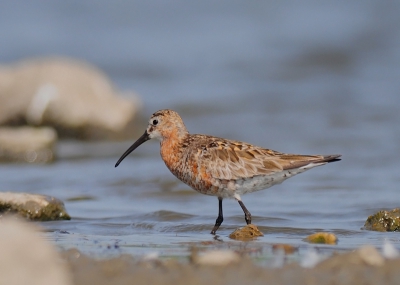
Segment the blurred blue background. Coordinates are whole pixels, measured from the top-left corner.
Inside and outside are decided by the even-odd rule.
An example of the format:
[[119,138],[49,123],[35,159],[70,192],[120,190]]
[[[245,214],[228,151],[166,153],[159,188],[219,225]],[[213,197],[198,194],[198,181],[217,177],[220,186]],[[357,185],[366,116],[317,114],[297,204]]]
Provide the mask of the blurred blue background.
[[228,104],[232,97],[240,97],[291,96],[300,96],[311,104],[316,98],[331,98],[345,105],[357,101],[368,106],[374,104],[384,105],[397,98],[400,84],[399,77],[400,46],[399,17],[400,4],[395,1],[381,1],[373,0],[358,2],[336,1],[207,1],[11,1],[5,1],[0,3],[0,33],[1,45],[0,62],[6,63],[32,56],[65,55],[86,60],[102,68],[120,87],[133,88],[143,95],[146,106],[166,105],[213,102],[217,104]]

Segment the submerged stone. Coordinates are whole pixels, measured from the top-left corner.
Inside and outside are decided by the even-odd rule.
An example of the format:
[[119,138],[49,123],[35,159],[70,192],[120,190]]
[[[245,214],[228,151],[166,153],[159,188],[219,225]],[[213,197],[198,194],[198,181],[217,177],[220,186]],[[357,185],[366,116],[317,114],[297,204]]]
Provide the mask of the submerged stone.
[[79,196],[75,196],[67,199],[65,200],[71,202],[82,201],[89,201],[96,200],[96,197],[88,195],[81,195]]
[[30,220],[42,221],[61,220],[69,220],[71,219],[64,206],[63,202],[53,197],[42,195],[23,193],[0,192],[0,214],[5,213],[14,213],[22,216]]
[[336,244],[338,239],[337,238],[334,234],[325,232],[317,232],[317,233],[310,235],[305,240],[311,243],[330,244]]
[[364,225],[364,229],[374,231],[386,232],[385,231],[391,232],[396,231],[400,231],[400,208],[397,208],[390,211],[380,211],[368,217]]
[[237,229],[228,236],[232,239],[245,241],[246,240],[250,240],[260,236],[263,236],[263,233],[259,230],[257,226],[252,224],[249,224],[245,226],[245,227]]

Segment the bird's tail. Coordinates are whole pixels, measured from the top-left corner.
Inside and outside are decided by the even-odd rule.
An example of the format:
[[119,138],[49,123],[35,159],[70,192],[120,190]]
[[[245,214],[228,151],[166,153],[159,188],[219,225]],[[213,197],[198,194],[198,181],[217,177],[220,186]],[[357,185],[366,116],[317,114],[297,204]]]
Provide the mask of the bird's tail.
[[314,161],[317,162],[325,162],[329,163],[331,162],[340,161],[341,159],[341,155],[337,154],[335,155],[324,155],[322,159],[318,161]]

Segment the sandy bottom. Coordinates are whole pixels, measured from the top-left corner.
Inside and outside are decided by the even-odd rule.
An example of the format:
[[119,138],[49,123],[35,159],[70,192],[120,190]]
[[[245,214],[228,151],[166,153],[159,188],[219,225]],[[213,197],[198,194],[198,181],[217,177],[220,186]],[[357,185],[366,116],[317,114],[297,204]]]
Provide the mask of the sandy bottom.
[[394,284],[400,284],[400,258],[388,259],[379,254],[375,248],[368,247],[347,253],[336,254],[318,263],[313,268],[306,268],[295,262],[287,264],[279,268],[268,268],[256,265],[253,259],[239,255],[240,259],[233,259],[225,265],[215,265],[211,260],[210,265],[199,264],[189,257],[187,262],[170,259],[136,259],[129,255],[122,255],[115,258],[104,260],[93,259],[73,249],[62,252],[62,257],[66,260],[73,275],[73,279],[75,284],[159,284],[214,284],[299,284],[383,284],[387,285]]

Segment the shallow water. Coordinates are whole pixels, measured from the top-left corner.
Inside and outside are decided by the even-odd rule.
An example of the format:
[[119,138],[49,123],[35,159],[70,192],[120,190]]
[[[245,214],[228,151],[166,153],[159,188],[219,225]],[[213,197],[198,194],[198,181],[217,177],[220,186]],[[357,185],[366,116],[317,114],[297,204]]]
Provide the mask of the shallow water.
[[[366,217],[381,209],[391,209],[399,206],[400,100],[400,41],[398,13],[400,8],[391,2],[369,1],[360,6],[344,2],[330,1],[323,5],[309,1],[287,4],[281,2],[244,4],[227,2],[219,4],[199,2],[163,4],[159,1],[115,5],[105,1],[95,7],[90,1],[81,1],[67,5],[60,2],[37,1],[30,9],[20,10],[13,1],[4,1],[0,14],[0,38],[5,39],[0,60],[6,62],[33,55],[62,54],[84,58],[103,68],[119,87],[138,91],[143,98],[145,118],[158,109],[173,108],[181,114],[189,131],[240,140],[284,152],[311,154],[343,154],[342,161],[316,168],[269,189],[241,197],[253,216],[253,221],[265,235],[252,244],[265,248],[274,243],[287,243],[306,248],[311,247],[302,239],[317,231],[334,232],[340,240],[336,246],[319,246],[328,250],[347,250],[366,244],[380,246],[387,239],[400,249],[399,233],[379,233],[362,230]],[[41,223],[46,230],[45,236],[62,248],[76,247],[93,255],[106,256],[121,253],[140,255],[156,252],[162,256],[185,256],[191,244],[215,242],[209,233],[216,219],[218,207],[217,199],[196,193],[171,175],[161,160],[158,143],[148,142],[139,148],[115,169],[113,165],[133,141],[129,141],[116,143],[99,143],[64,141],[59,144],[59,161],[50,165],[0,164],[1,190],[19,191],[52,195],[63,200],[73,220]],[[224,222],[218,231],[219,239],[228,244],[228,235],[236,228],[245,224],[243,212],[235,200],[224,200]],[[5,28],[15,17],[15,13],[22,13],[21,21],[10,30]],[[18,34],[22,39],[12,40]]]

